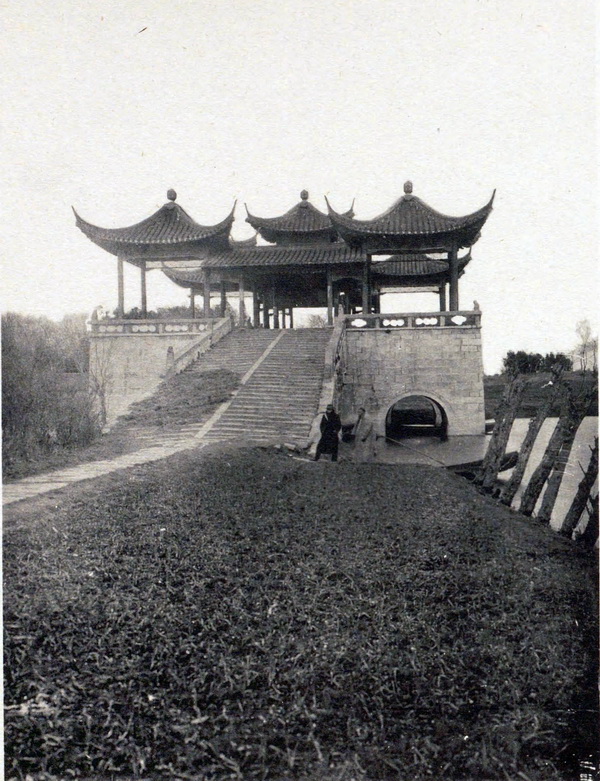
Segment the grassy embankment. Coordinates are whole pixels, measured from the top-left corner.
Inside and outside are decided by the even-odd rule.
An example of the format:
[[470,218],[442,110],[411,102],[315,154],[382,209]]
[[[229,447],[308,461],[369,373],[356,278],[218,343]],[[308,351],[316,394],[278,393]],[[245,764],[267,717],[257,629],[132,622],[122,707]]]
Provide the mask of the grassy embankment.
[[593,747],[596,656],[596,591],[593,559],[550,531],[495,505],[459,479],[437,468],[314,463],[258,450],[214,450],[186,454],[67,489],[61,495],[6,509],[4,561],[7,778],[30,778],[301,779],[349,781],[353,779],[528,779],[538,781],[577,778],[577,754]]
[[[133,406],[130,414],[120,420],[112,430],[87,446],[58,446],[36,453],[29,458],[7,456],[11,449],[5,447],[3,474],[5,480],[17,479],[33,474],[89,461],[109,458],[137,450],[147,444],[147,440],[141,438],[139,434],[175,432],[185,423],[206,421],[218,404],[227,399],[239,383],[239,375],[223,370],[216,370],[203,373],[183,373],[162,384],[153,396]],[[541,374],[528,377],[529,387],[519,413],[520,417],[531,417],[549,390],[544,387],[551,375]],[[507,380],[502,374],[484,379],[486,418],[493,418]],[[589,373],[584,380],[580,374],[568,373],[565,378],[573,385],[575,395],[581,393],[583,386],[593,379]],[[597,415],[597,403],[590,409],[590,414]],[[65,386],[65,394],[73,392]],[[552,414],[557,415],[559,409],[555,409]]]
[[[151,397],[133,405],[128,415],[120,419],[111,431],[85,446],[58,446],[37,451],[28,458],[16,456],[3,459],[3,475],[5,480],[17,479],[30,475],[90,461],[110,458],[138,450],[149,443],[142,435],[178,432],[183,424],[201,422],[207,419],[219,404],[228,399],[233,391],[239,386],[239,375],[225,370],[212,370],[204,372],[185,372],[164,382]],[[79,382],[86,382],[87,378],[83,375]],[[65,394],[72,392],[66,385]]]

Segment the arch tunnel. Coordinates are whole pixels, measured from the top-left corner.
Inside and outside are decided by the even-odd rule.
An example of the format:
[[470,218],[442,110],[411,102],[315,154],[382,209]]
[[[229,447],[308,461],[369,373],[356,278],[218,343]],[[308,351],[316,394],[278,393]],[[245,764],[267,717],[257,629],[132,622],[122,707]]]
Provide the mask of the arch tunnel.
[[441,404],[429,397],[422,395],[412,395],[403,398],[396,402],[389,408],[385,422],[385,435],[387,440],[396,441],[411,437],[437,437],[444,442],[448,435],[448,419],[445,411]]

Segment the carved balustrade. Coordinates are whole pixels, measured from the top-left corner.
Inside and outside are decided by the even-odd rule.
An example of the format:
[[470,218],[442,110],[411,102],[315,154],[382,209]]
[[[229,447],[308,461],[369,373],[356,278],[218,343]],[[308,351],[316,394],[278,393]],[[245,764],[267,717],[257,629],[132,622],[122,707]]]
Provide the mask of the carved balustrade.
[[95,336],[136,335],[154,335],[201,334],[211,331],[215,326],[215,319],[208,318],[200,319],[179,318],[175,319],[110,319],[94,321],[88,321],[88,331]]
[[444,328],[481,328],[481,311],[458,311],[454,312],[398,313],[391,314],[345,315],[345,327],[351,331],[373,329],[389,331],[403,329]]

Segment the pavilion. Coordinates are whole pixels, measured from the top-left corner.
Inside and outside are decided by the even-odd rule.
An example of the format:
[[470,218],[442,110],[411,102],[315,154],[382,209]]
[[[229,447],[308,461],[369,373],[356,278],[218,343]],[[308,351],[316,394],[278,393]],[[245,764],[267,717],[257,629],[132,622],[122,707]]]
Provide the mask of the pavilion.
[[195,296],[203,296],[203,317],[210,317],[210,294],[220,292],[221,315],[225,313],[228,292],[239,295],[239,321],[246,323],[245,292],[252,292],[254,326],[293,327],[293,308],[326,307],[329,325],[341,305],[345,313],[379,313],[382,292],[437,292],[440,311],[447,311],[446,289],[449,293],[448,311],[459,311],[459,280],[471,258],[471,249],[491,211],[494,197],[478,211],[463,217],[450,217],[436,211],[413,194],[411,182],[404,184],[404,194],[385,213],[371,220],[356,220],[353,209],[338,214],[327,201],[328,213],[321,212],[310,202],[307,190],[302,191],[299,202],[281,217],[257,217],[247,209],[247,221],[258,234],[246,241],[236,241],[230,236],[236,205],[222,221],[209,227],[195,222],[177,202],[175,190],[168,190],[168,202],[153,215],[133,226],[122,228],[101,228],[85,221],[75,212],[76,224],[90,240],[118,258],[118,314],[124,316],[123,262],[129,262],[141,270],[141,317],[147,314],[146,275],[150,269],[161,269],[169,279],[190,291],[191,315],[195,317]]

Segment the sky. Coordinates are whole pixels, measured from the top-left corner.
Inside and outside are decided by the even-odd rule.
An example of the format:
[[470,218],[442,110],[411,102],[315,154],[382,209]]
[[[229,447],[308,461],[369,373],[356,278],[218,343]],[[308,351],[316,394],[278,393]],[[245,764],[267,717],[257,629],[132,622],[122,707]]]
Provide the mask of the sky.
[[[465,215],[483,206],[496,188],[494,207],[460,285],[461,309],[477,300],[483,313],[484,368],[497,372],[508,349],[544,352],[573,349],[576,323],[587,317],[597,333],[597,150],[595,52],[596,17],[594,0],[395,0],[209,1],[205,0],[53,0],[9,0],[3,3],[3,102],[4,224],[1,268],[1,310],[60,318],[66,313],[91,312],[98,304],[114,310],[117,298],[117,259],[91,243],[75,226],[71,205],[88,221],[106,227],[123,227],[144,219],[165,203],[167,188],[176,188],[179,204],[203,225],[221,221],[238,198],[234,237],[252,236],[243,205],[259,216],[277,216],[292,207],[305,187],[316,207],[325,210],[324,194],[338,212],[347,209],[354,198],[356,218],[369,219],[393,205],[410,178],[416,195],[444,214]],[[148,274],[148,307],[186,303],[186,291],[170,283],[159,270]],[[397,311],[437,308],[435,295],[411,296],[392,301]],[[127,266],[125,306],[139,305],[139,271]]]

